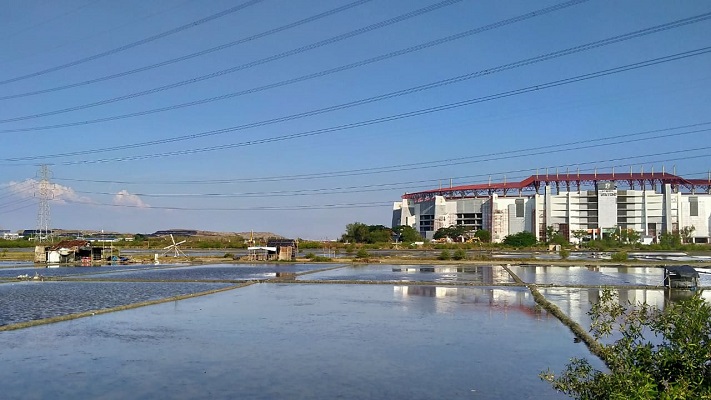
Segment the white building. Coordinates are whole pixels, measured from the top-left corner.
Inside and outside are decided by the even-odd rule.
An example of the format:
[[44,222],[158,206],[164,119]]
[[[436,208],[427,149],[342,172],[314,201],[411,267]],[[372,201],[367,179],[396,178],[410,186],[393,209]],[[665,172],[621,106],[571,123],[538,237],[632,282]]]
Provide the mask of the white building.
[[438,189],[404,195],[401,201],[393,204],[393,226],[408,225],[419,231],[425,238],[430,239],[438,229],[455,225],[491,231],[493,242],[501,242],[507,235],[527,231],[534,233],[540,241],[545,239],[546,227],[551,226],[573,243],[579,240],[573,236],[575,231],[585,231],[592,237],[609,234],[617,230],[632,230],[644,237],[655,239],[663,232],[672,233],[693,226],[692,241],[696,243],[711,243],[711,180],[691,180],[664,173],[658,174],[631,173],[617,175],[612,174],[533,176],[521,182],[472,185]]

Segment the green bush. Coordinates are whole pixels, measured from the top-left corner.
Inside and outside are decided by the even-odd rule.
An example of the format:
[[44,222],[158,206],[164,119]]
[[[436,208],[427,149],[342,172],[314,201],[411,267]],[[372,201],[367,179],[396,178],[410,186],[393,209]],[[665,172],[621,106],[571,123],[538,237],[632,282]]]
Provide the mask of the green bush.
[[465,250],[463,249],[457,249],[454,253],[452,257],[453,259],[458,260],[463,260],[467,259],[467,255]]
[[313,259],[317,256],[314,253],[310,252],[305,255],[305,258],[309,259]]
[[364,248],[360,248],[356,254],[356,258],[361,259],[368,258],[370,255],[366,249]]
[[570,251],[567,249],[561,249],[559,252],[560,258],[564,260],[568,258],[570,255]]
[[711,341],[711,305],[698,295],[678,303],[670,303],[664,310],[645,304],[622,305],[618,296],[606,288],[601,294],[599,303],[594,304],[589,314],[591,318],[591,331],[596,341],[613,336],[620,338],[611,344],[602,344],[599,353],[607,367],[605,371],[597,370],[585,359],[573,358],[561,375],[557,376],[550,371],[543,372],[540,376],[557,390],[576,399],[711,399],[711,366],[709,348]]
[[304,250],[309,249],[317,249],[323,247],[324,245],[323,243],[315,241],[299,241],[299,248]]
[[532,233],[527,231],[524,231],[511,235],[506,236],[503,241],[504,244],[509,246],[516,247],[531,247],[537,243],[536,236]]
[[614,261],[619,262],[628,260],[628,256],[627,252],[623,251],[619,251],[621,252],[617,252],[611,255],[611,260]]
[[442,251],[438,257],[439,260],[450,260],[451,258],[451,254],[449,250],[445,249],[446,250],[442,250]]
[[356,249],[355,245],[351,244],[348,244],[345,248],[346,254],[351,255],[355,253],[355,249]]

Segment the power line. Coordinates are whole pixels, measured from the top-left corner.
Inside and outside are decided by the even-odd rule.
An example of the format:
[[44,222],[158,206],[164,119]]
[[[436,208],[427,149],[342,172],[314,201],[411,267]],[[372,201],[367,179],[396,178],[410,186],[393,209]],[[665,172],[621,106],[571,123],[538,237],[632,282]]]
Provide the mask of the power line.
[[[495,67],[393,92],[280,118],[274,119],[275,123],[322,114],[389,99],[489,75],[593,49],[655,33],[703,21],[711,18],[711,12],[671,22],[589,43]],[[448,42],[460,38],[465,34],[469,35],[486,31],[501,26],[502,23],[515,20],[514,18],[432,41],[338,67],[266,85],[218,96],[158,108],[91,120],[35,127],[0,130],[0,133],[14,133],[58,128],[90,124],[146,115],[200,105],[264,91],[321,77],[378,62]],[[175,141],[180,140],[181,137],[171,139]],[[113,148],[114,151],[121,148]]]
[[[494,152],[469,156],[384,166],[335,171],[325,173],[301,174],[247,178],[206,180],[154,181],[137,182],[114,180],[94,180],[63,178],[55,179],[61,181],[126,184],[211,184],[289,181],[307,179],[339,177],[343,177],[373,173],[398,172],[404,169],[410,170],[414,167],[433,167],[442,164],[447,166],[454,165],[449,163],[470,160],[478,160],[507,155],[515,155],[526,152],[535,152],[550,149],[550,145],[497,152]],[[558,149],[573,150],[572,146],[584,144],[598,143],[623,138],[631,138],[666,132],[683,129],[696,128],[711,125],[711,121],[637,132],[601,137],[555,144]],[[702,129],[689,132],[683,132],[672,135],[674,137],[706,131],[709,129]]]
[[391,206],[394,201],[353,203],[337,203],[313,205],[298,205],[276,206],[233,207],[188,207],[166,206],[146,206],[102,203],[73,200],[66,200],[67,203],[74,204],[89,204],[93,206],[101,206],[150,210],[168,210],[191,211],[287,211],[310,210],[320,210],[350,208],[366,208]]
[[250,0],[243,3],[212,15],[169,30],[119,47],[77,60],[42,70],[12,78],[0,81],[0,85],[11,83],[39,76],[71,67],[130,49],[192,28],[236,12],[253,5],[260,3],[265,0]]
[[[33,127],[0,130],[0,133],[12,133],[44,130],[86,125],[146,115],[197,105],[213,102],[275,88],[351,69],[424,49],[476,34],[508,25],[555,11],[564,5],[568,7],[567,2],[560,5],[546,8],[476,28],[421,44],[350,64],[319,72],[259,87],[215,97],[203,99],[181,104],[131,113],[89,120]],[[269,124],[301,118],[355,106],[357,102],[352,102],[335,106],[265,121]],[[361,100],[365,104],[370,98],[373,102],[377,98],[386,99],[394,96],[395,92]],[[441,81],[441,85],[449,84],[445,81]],[[455,83],[455,78],[451,78],[451,83]],[[437,82],[431,84],[435,88]],[[192,137],[195,135],[188,135],[184,137]],[[166,142],[155,142],[159,144]]]
[[40,90],[4,96],[0,96],[0,100],[5,100],[30,96],[58,91],[87,85],[126,76],[133,74],[150,70],[197,57],[255,40],[284,31],[342,12],[371,1],[373,0],[358,0],[313,16],[276,28],[265,31],[261,33],[237,40],[218,46],[207,49],[176,58],[127,71],[71,84]]
[[[103,100],[97,102],[46,112],[0,120],[0,123],[14,122],[54,115],[100,106],[159,92],[221,76],[298,54],[331,44],[378,29],[395,24],[458,2],[463,0],[445,0],[438,3],[383,21],[317,42],[245,64],[182,81],[126,95]],[[571,0],[571,1],[526,14],[509,20],[516,21],[536,17],[540,15],[585,2],[590,0]]]
[[[61,157],[103,152],[115,151],[181,141],[222,134],[228,132],[259,127],[353,107],[361,105],[407,95],[417,92],[488,75],[575,53],[666,30],[711,18],[711,13],[707,13],[636,31],[546,54],[491,68],[397,91],[328,107],[238,126],[234,127],[175,137],[100,149],[96,149],[57,154],[50,156],[25,157],[13,159],[8,159],[4,161],[14,161],[29,160],[50,157]],[[34,129],[32,128],[0,131],[3,133]],[[259,88],[238,93],[254,92]],[[158,110],[171,109],[178,106],[172,106]],[[129,114],[132,115],[141,114],[145,112]],[[198,104],[195,102],[187,104]],[[268,87],[275,87],[276,84]]]
[[[134,20],[97,32],[93,32],[87,36],[83,36],[61,44],[52,43],[56,45],[51,47],[39,50],[33,50],[33,54],[38,52],[45,53],[59,49],[68,45],[73,44],[89,39],[94,39],[109,32],[117,30],[134,24],[139,21],[146,20],[182,7],[188,3],[196,1],[197,0],[185,0],[178,3],[173,3],[167,8],[150,13]],[[11,61],[16,61],[32,57],[29,55],[25,54],[20,57],[13,57]]]
[[[182,193],[158,194],[135,192],[131,195],[147,197],[210,197],[216,198],[237,197],[249,198],[254,197],[280,197],[314,195],[356,193],[398,189],[412,189],[411,185],[441,181],[441,179],[428,179],[423,180],[363,185],[327,188],[289,190],[233,193]],[[594,165],[599,166],[598,164],[658,156],[667,156],[673,154],[683,154],[683,157],[654,160],[646,160],[647,163],[658,163],[707,157],[711,158],[707,153],[699,155],[690,155],[695,151],[706,151],[711,150],[711,146],[706,147],[694,148],[680,150],[630,156],[560,165],[544,166],[543,169],[555,169],[586,165]],[[488,173],[447,178],[456,180],[499,175],[505,175],[513,173],[530,172],[530,168],[525,170],[511,170],[502,172]],[[75,190],[76,193],[106,195],[115,195],[117,193]],[[613,168],[637,165],[633,164],[614,165]],[[490,159],[472,161],[472,163],[491,161]],[[531,156],[541,154],[534,152],[522,156]],[[600,167],[606,168],[604,165]]]
[[[310,137],[393,121],[415,117],[485,102],[551,88],[619,73],[687,58],[704,54],[711,52],[711,46],[703,48],[626,65],[564,79],[495,94],[413,111],[331,127],[261,139],[256,139],[244,142],[212,146],[200,148],[133,156],[129,156],[90,160],[66,161],[57,164],[66,165],[87,164],[139,160],[201,153],[285,141],[300,138]],[[92,154],[98,150],[88,150],[79,152],[40,156],[7,159],[3,161],[18,161],[47,158],[65,157],[69,155]],[[247,128],[239,126],[201,133],[206,137],[208,133],[214,135]],[[198,137],[198,133],[189,137]],[[111,149],[101,149],[106,152]]]
[[41,26],[58,19],[65,17],[69,15],[77,12],[87,7],[96,3],[101,0],[91,0],[81,5],[54,16],[41,21],[20,30],[7,34],[3,35],[2,40],[4,41],[12,38],[16,36],[21,33],[31,30],[33,30]]
[[0,210],[0,214],[4,214],[11,213],[16,211],[34,206],[34,203],[31,203],[26,205],[12,209],[8,210]]
[[127,208],[146,209],[169,210],[192,211],[286,211],[309,210],[324,210],[329,209],[354,208],[381,207],[387,205],[391,205],[392,202],[374,202],[352,203],[340,203],[313,205],[268,206],[248,207],[241,207],[219,208],[214,207],[204,208],[182,207],[158,206],[146,206],[100,203],[71,200],[66,200],[67,203],[80,204],[88,204],[98,206],[105,206]]

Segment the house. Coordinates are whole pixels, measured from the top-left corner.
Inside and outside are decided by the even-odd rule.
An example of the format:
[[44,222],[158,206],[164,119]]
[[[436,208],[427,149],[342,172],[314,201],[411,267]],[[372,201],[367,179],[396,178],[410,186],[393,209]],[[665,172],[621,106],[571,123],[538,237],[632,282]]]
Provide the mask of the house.
[[692,267],[688,265],[682,265],[678,266],[664,266],[664,287],[672,289],[685,289],[694,290],[698,287],[699,273]]
[[10,230],[0,230],[0,234],[2,235],[2,239],[7,240],[16,240],[20,237],[18,233],[11,232]]
[[298,241],[293,239],[283,239],[269,238],[266,247],[275,248],[276,250],[276,259],[280,261],[294,261],[298,252]]
[[45,248],[45,260],[49,263],[72,263],[76,262],[89,263],[93,261],[99,261],[103,259],[103,247],[93,247],[89,241],[85,240],[65,240]]
[[277,251],[277,247],[259,246],[249,246],[248,249],[248,261],[268,261],[276,259]]

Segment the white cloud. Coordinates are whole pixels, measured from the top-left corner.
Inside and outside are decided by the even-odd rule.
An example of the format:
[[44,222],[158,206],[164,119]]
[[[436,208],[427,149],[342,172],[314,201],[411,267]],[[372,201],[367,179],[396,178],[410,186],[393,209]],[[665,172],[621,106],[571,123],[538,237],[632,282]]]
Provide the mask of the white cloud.
[[[78,195],[75,190],[70,187],[54,183],[49,183],[47,187],[49,198],[52,201],[63,204],[68,202],[91,203],[95,203],[92,199],[88,197]],[[40,182],[34,179],[28,179],[19,182],[11,181],[4,187],[17,196],[23,198],[30,198],[34,197],[39,198],[41,194]]]
[[151,206],[144,202],[139,196],[134,194],[131,194],[125,189],[118,192],[114,197],[113,201],[115,205],[123,205],[141,208],[146,208]]

